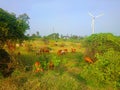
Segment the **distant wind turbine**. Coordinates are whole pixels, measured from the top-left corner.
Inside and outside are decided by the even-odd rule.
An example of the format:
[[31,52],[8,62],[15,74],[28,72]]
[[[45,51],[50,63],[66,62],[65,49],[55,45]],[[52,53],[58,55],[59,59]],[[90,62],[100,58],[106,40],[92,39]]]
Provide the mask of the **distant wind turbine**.
[[93,16],[90,12],[88,13],[92,18],[92,25],[91,23],[92,30],[92,34],[94,34],[95,28],[95,19],[100,17],[104,15],[105,14],[101,14],[97,16]]

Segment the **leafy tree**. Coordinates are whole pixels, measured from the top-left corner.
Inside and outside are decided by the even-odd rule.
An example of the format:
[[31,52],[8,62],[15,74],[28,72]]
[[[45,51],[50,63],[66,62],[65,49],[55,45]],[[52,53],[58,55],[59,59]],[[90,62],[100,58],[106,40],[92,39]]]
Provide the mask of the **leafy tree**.
[[72,39],[77,39],[80,38],[76,35],[73,35],[69,38]]
[[52,39],[59,39],[59,34],[57,33],[53,33],[49,35],[48,34],[47,38]]
[[29,29],[29,24],[28,19],[30,18],[26,15],[28,14],[23,14],[17,17],[16,16],[14,13],[10,13],[6,11],[1,8],[0,9],[0,73],[2,73],[5,78],[7,74],[8,77],[12,72],[13,72],[14,68],[15,67],[11,67],[11,65],[13,66],[14,61],[15,62],[13,58],[11,57],[10,56],[3,48],[6,42],[6,45],[7,43],[9,48],[9,46],[13,48],[15,45],[15,44],[11,46],[11,42],[19,41],[23,41],[21,40],[25,39],[25,35],[24,34],[27,29]]
[[28,20],[29,19],[27,15],[28,14],[23,14],[17,17],[16,16],[14,13],[10,13],[6,11],[1,8],[0,9],[0,48],[4,48],[3,47],[6,41],[10,40],[11,41],[21,40],[25,38],[25,35],[24,34],[27,29],[29,29],[29,25]]
[[37,30],[36,35],[39,36],[39,32]]
[[20,35],[18,36],[21,36],[17,39],[24,39],[25,37],[24,32],[25,34],[26,30],[28,30],[30,28],[29,25],[29,21],[28,20],[30,19],[27,14],[24,13],[24,14],[18,16],[17,19],[17,29]]

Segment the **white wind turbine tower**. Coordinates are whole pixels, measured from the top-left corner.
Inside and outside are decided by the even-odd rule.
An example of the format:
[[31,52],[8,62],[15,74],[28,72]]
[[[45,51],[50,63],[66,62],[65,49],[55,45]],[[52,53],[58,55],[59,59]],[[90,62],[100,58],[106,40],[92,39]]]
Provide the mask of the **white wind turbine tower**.
[[105,14],[99,14],[101,15],[93,16],[89,11],[89,14],[92,18],[92,25],[91,23],[92,30],[92,34],[94,34],[95,28],[95,19],[100,17],[104,15]]

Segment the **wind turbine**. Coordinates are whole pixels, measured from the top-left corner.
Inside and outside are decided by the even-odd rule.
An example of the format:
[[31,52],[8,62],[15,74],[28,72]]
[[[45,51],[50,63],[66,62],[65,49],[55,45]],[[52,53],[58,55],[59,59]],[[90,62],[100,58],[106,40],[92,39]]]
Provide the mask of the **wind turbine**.
[[92,30],[92,34],[94,34],[95,28],[95,19],[100,17],[104,15],[105,14],[99,14],[101,15],[93,16],[90,12],[88,13],[92,18],[92,25],[91,23]]

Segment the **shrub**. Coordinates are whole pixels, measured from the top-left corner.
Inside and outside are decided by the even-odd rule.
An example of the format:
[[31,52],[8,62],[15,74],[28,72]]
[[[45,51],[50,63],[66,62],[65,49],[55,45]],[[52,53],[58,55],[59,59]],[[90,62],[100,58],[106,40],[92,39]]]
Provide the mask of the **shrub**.
[[120,64],[120,56],[119,58],[120,52],[118,52],[112,49],[110,49],[102,55],[98,54],[96,54],[96,58],[99,59],[93,64],[84,66],[83,71],[82,70],[81,74],[87,81],[89,85],[92,85],[98,87],[103,86],[101,87],[105,86],[104,87],[108,85],[109,86],[113,88],[120,88],[120,66],[119,68]]
[[54,55],[52,56],[52,60],[51,60],[54,64],[55,67],[59,66],[61,62],[60,58]]
[[10,56],[4,49],[0,49],[0,71],[4,77],[9,77],[7,76],[11,75],[12,71],[13,73],[14,68],[12,64],[12,60]]
[[50,56],[47,54],[42,53],[39,58],[39,63],[40,61],[41,67],[45,70],[49,69],[48,68],[48,64],[50,60]]
[[117,51],[120,51],[120,40],[118,39],[119,38],[110,33],[102,33],[98,34],[93,34],[90,36],[86,38],[85,38],[84,42],[85,40],[84,45],[86,48],[85,55],[90,57],[95,61],[96,60],[95,55],[97,53],[101,54],[102,56],[103,53],[108,51],[110,47],[111,48],[112,48]]

